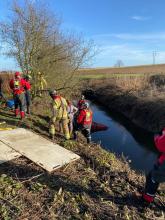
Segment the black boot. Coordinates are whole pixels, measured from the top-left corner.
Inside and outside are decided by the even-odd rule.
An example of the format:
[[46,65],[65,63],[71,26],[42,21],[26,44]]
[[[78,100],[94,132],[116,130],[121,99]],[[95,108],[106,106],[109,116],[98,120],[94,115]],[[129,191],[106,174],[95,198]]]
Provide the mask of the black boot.
[[77,132],[73,132],[73,139],[76,140],[77,140]]
[[30,114],[30,106],[27,106],[27,114]]
[[91,137],[87,137],[87,143],[91,143]]
[[50,135],[50,136],[53,142],[55,139],[55,135],[51,134]]

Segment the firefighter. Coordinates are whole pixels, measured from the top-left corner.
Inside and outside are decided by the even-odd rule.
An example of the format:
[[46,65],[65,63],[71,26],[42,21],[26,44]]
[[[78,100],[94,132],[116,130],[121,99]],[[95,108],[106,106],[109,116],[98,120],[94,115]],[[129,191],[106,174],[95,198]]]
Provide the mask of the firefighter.
[[156,135],[154,139],[154,140],[156,147],[160,153],[160,154],[156,163],[153,169],[151,170],[146,178],[145,192],[144,192],[142,197],[144,202],[145,201],[147,204],[151,204],[154,200],[154,198],[160,183],[165,182],[165,128],[164,128],[161,135]]
[[45,78],[44,77],[43,73],[39,72],[38,71],[37,78],[37,84],[38,94],[41,98],[42,94],[42,90],[45,90],[43,89],[47,87],[47,82]]
[[85,97],[82,93],[81,97],[80,101],[79,99],[77,106],[79,110],[80,109],[82,104],[86,102]]
[[26,82],[25,92],[25,96],[26,108],[27,108],[26,111],[27,114],[30,114],[30,110],[31,100],[31,94],[30,89],[31,91],[31,86],[30,81],[31,77],[28,73],[24,78],[24,79]]
[[68,117],[68,121],[69,119],[68,123],[70,135],[71,137],[73,130],[73,123],[75,114],[78,112],[78,108],[73,105],[69,100],[67,100],[68,108],[67,107]]
[[25,96],[24,91],[25,93],[25,89],[27,86],[26,81],[22,78],[21,77],[21,73],[19,72],[15,72],[14,77],[14,79],[11,79],[9,84],[13,94],[15,109],[15,115],[17,118],[19,111],[20,113],[21,118],[22,120],[25,116],[24,107],[25,109]]
[[77,137],[77,131],[81,131],[84,136],[86,137],[87,141],[87,143],[90,143],[91,141],[91,130],[92,120],[93,114],[89,107],[89,103],[86,101],[83,103],[82,103],[78,112],[77,115],[74,126],[74,139],[78,138]]
[[52,99],[52,116],[50,121],[49,132],[53,140],[54,140],[55,132],[55,126],[56,122],[59,122],[61,124],[64,134],[66,140],[70,139],[70,137],[68,125],[68,117],[67,108],[68,106],[66,100],[62,96],[58,95],[56,90],[52,90],[54,91],[50,91],[49,93]]

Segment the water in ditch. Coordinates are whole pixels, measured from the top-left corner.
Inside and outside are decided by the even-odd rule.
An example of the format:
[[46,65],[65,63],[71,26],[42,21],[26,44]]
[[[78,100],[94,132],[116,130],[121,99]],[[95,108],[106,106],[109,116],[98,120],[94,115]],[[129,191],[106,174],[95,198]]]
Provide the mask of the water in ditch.
[[113,152],[118,155],[123,155],[130,162],[130,166],[134,169],[138,171],[147,172],[151,169],[153,165],[156,160],[158,153],[153,143],[153,134],[148,133],[143,130],[136,127],[129,121],[123,117],[122,117],[117,114],[108,112],[103,108],[91,102],[91,109],[93,110],[94,116],[93,120],[96,122],[99,122],[108,126],[108,130],[104,131],[100,131],[92,134],[92,141],[99,143],[101,143],[102,147]]

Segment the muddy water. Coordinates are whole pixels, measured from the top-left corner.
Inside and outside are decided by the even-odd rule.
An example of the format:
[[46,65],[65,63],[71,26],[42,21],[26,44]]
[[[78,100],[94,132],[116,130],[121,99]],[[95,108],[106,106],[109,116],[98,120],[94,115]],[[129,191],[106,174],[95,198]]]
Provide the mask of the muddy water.
[[156,159],[158,154],[153,144],[153,134],[148,133],[136,127],[130,122],[124,118],[113,112],[109,113],[103,108],[95,104],[91,103],[91,107],[94,113],[94,121],[102,123],[108,126],[108,130],[104,131],[97,132],[92,134],[92,141],[100,143],[104,148],[113,152],[118,155],[124,155],[129,161],[132,168],[138,171],[148,172],[152,167]]

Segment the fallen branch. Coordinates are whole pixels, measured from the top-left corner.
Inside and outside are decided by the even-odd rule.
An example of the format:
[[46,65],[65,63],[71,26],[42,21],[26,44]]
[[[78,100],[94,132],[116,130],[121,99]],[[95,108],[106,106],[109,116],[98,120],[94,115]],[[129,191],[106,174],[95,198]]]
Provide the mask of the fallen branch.
[[[48,88],[47,89],[37,90],[37,93],[42,92],[48,92],[52,89]],[[65,89],[71,89],[71,87],[63,87],[55,89],[57,91],[59,91]]]
[[21,183],[29,182],[35,179],[36,179],[44,174],[45,173],[40,173],[42,174],[39,174],[35,176],[28,178],[27,178],[23,181]]

